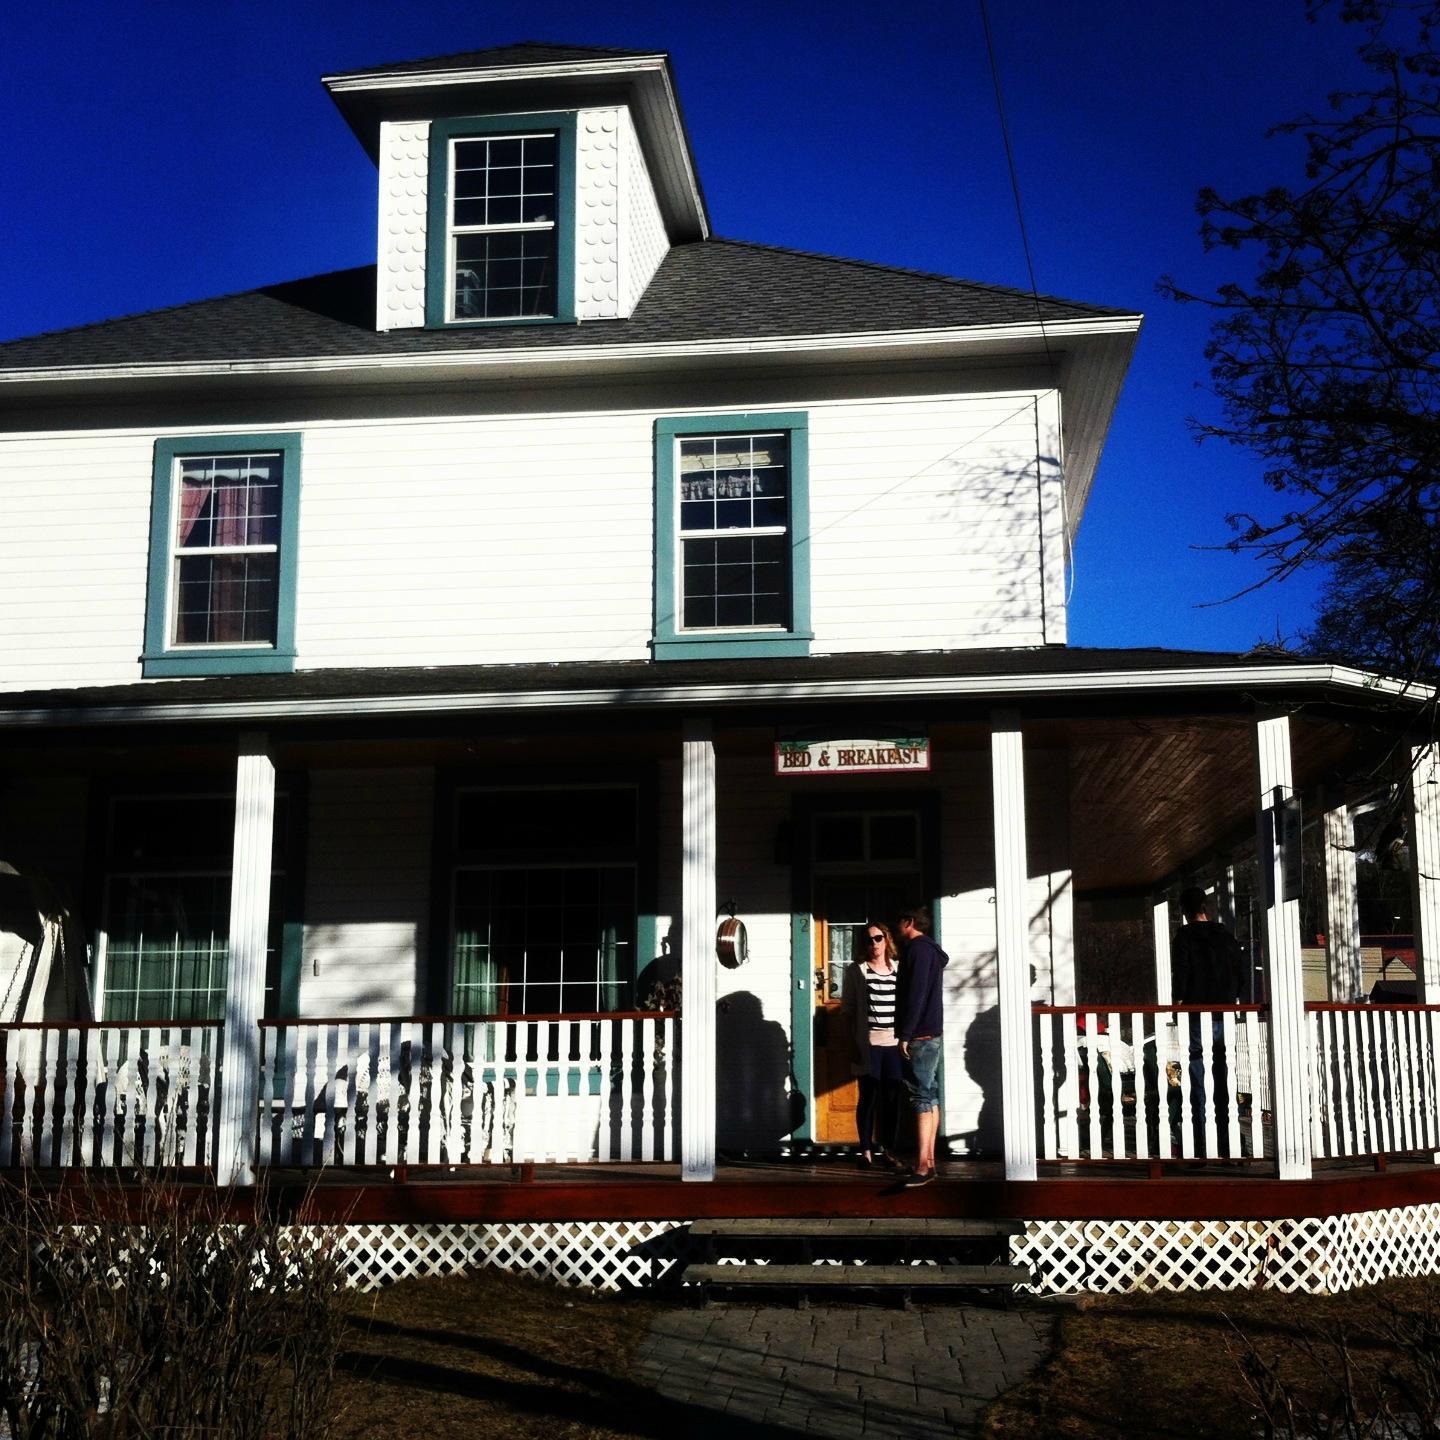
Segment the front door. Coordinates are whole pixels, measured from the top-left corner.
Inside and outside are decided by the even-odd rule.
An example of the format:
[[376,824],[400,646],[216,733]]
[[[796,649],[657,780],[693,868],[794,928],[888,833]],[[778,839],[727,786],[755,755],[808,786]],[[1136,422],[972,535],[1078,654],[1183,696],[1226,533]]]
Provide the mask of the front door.
[[856,938],[871,920],[881,920],[893,928],[895,913],[921,895],[920,817],[916,811],[890,809],[816,814],[812,832],[814,971],[814,1030],[812,1056],[814,1083],[814,1139],[821,1144],[854,1144],[857,1138],[855,1112],[859,1089],[852,1073],[852,1032],[840,1012],[846,970],[858,954]]

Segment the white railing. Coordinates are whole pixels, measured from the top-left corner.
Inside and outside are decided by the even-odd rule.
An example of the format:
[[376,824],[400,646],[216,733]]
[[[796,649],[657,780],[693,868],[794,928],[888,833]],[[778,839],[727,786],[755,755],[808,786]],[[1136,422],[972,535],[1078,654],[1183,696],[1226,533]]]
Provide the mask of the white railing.
[[262,1022],[258,1164],[273,1167],[470,1165],[525,1162],[672,1161],[678,1156],[679,1024],[673,1012],[583,1015],[290,1020]]
[[1440,1006],[1310,1003],[1306,1005],[1312,1088],[1312,1149],[1317,1159],[1440,1150],[1440,1110],[1437,1106],[1437,1063],[1440,1059]]
[[166,1024],[135,1023],[67,1024],[15,1023],[0,1026],[0,1167],[206,1166],[212,1159],[220,1028],[217,1024],[195,1022]]
[[1081,1161],[1258,1158],[1266,1154],[1269,1141],[1263,1116],[1270,1110],[1267,1034],[1262,1007],[1136,1006],[1116,1008],[1034,1006],[1041,1160]]

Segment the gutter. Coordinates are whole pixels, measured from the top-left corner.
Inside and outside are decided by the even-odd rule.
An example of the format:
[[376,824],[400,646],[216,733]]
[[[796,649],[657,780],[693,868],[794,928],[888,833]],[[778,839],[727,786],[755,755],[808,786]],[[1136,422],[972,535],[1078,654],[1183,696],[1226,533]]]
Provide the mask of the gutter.
[[731,356],[782,355],[837,351],[863,351],[886,347],[929,348],[950,345],[966,349],[1079,337],[1135,334],[1143,320],[1139,314],[1068,321],[910,331],[859,332],[795,337],[737,338],[698,342],[578,346],[564,348],[432,351],[391,354],[145,364],[18,368],[0,371],[0,384],[12,385],[78,381],[162,379],[217,376],[431,370],[445,368],[481,371],[505,367],[588,365],[628,361],[702,359]]
[[723,708],[761,704],[820,703],[873,700],[976,699],[1006,700],[1049,695],[1118,693],[1124,691],[1272,690],[1325,686],[1419,704],[1435,699],[1432,687],[1380,678],[1349,666],[1313,665],[1178,670],[1100,671],[1081,674],[856,679],[532,690],[266,700],[147,702],[95,707],[73,706],[0,710],[0,729],[20,730],[73,725],[107,726],[151,722],[216,722],[306,720],[461,713],[479,711]]

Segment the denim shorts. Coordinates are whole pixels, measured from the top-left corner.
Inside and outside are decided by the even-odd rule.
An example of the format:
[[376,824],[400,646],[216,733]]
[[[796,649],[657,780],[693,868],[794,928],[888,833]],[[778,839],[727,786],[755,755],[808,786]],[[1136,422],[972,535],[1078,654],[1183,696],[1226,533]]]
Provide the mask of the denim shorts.
[[913,1110],[918,1114],[938,1108],[940,1099],[937,1078],[942,1050],[942,1041],[939,1036],[910,1042],[908,1059],[905,1065],[905,1079]]

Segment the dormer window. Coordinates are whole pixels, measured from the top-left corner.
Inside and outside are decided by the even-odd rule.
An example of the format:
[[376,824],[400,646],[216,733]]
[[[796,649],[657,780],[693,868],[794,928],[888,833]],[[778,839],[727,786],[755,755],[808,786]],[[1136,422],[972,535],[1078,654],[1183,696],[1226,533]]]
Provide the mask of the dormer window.
[[434,122],[431,133],[427,272],[427,324],[434,327],[574,319],[574,185],[575,119],[573,113],[484,117]]
[[450,140],[451,181],[450,320],[480,320],[554,316],[556,287],[557,141],[554,133]]

